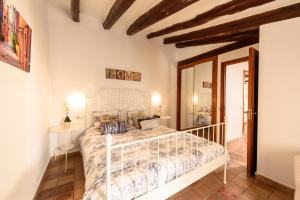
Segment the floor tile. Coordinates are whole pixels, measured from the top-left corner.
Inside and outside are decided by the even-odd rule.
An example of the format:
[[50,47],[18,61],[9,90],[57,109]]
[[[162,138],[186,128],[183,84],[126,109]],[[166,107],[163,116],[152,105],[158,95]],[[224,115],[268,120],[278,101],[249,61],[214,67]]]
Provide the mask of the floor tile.
[[259,199],[268,199],[271,195],[272,191],[269,190],[263,187],[259,186],[255,184],[251,184],[248,189],[247,188],[245,193],[247,193],[251,196],[254,196]]
[[71,182],[63,185],[58,186],[56,189],[56,194],[62,193],[69,192],[74,190],[74,184],[75,183]]
[[196,191],[192,188],[191,189],[182,194],[182,197],[187,200],[201,200],[205,198],[202,196]]
[[220,189],[217,192],[218,196],[222,197],[227,200],[231,200],[236,199],[241,195],[244,190],[245,189],[233,183],[229,182]]
[[225,200],[225,199],[221,197],[214,193],[210,195],[206,198],[204,199],[207,200]]
[[73,192],[70,191],[70,192],[61,193],[57,195],[56,196],[54,199],[55,200],[73,200]]
[[77,188],[79,189],[75,189],[74,192],[74,200],[78,200],[82,198],[84,194],[84,190],[85,192],[84,188]]
[[57,186],[58,178],[53,178],[55,179],[46,180],[43,184],[41,188],[41,191],[43,191],[47,189],[54,188]]
[[74,184],[74,188],[77,189],[84,188],[85,186],[85,179],[77,179],[79,180],[75,180]]
[[254,180],[250,178],[248,179],[244,179],[239,177],[235,177],[232,181],[234,183],[245,189],[249,187],[251,183],[252,184],[254,181]]
[[273,193],[272,193],[270,198],[268,199],[271,200],[293,200],[294,198],[292,194],[288,194],[281,191],[275,189]]
[[58,185],[61,185],[75,181],[74,180],[74,174],[67,174],[69,175],[64,175],[59,177],[58,180]]
[[43,191],[39,191],[41,192],[37,195],[37,199],[39,200],[43,200],[53,197],[53,196],[56,192],[56,188],[49,188],[51,189],[47,189]]
[[211,189],[206,186],[202,182],[198,181],[193,187],[194,190],[198,192],[201,196],[205,197],[209,195],[211,193]]

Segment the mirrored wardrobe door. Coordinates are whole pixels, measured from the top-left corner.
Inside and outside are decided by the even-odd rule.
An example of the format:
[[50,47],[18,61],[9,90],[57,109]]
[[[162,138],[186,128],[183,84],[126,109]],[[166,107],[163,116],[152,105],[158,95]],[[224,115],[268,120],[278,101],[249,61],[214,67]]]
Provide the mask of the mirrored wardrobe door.
[[195,66],[194,79],[194,127],[201,127],[211,125],[212,119],[211,121],[212,109],[212,77],[213,63],[211,62],[204,62],[206,63],[202,63]]
[[181,129],[186,129],[195,127],[194,126],[194,108],[193,104],[194,82],[194,67],[193,67],[181,70],[181,114],[180,118],[181,125]]
[[177,130],[184,130],[191,129],[197,127],[201,127],[210,125],[216,122],[216,114],[217,74],[217,66],[218,62],[216,57],[197,62],[193,65],[187,66],[179,66],[178,73],[178,102],[177,109],[178,107],[177,126]]

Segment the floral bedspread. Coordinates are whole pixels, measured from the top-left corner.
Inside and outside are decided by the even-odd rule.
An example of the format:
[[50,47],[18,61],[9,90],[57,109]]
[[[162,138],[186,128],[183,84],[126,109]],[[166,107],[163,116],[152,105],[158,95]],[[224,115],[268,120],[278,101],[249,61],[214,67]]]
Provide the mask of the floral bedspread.
[[[163,138],[159,140],[153,140],[149,142],[138,143],[137,145],[131,145],[123,149],[123,163],[121,162],[122,156],[122,152],[121,148],[112,150],[112,165],[111,178],[112,182],[111,189],[112,199],[117,200],[121,199],[126,200],[132,199],[140,196],[156,188],[160,185],[169,182],[199,166],[203,165],[216,158],[224,154],[224,147],[220,145],[195,136],[191,134],[182,134],[175,136],[171,136]],[[84,165],[85,177],[86,179],[84,200],[93,200],[106,199],[106,136],[100,134],[99,130],[95,128],[90,128],[80,139]],[[134,129],[122,134],[112,135],[112,145],[144,139],[177,132],[174,130],[161,126],[152,130],[142,130]]]

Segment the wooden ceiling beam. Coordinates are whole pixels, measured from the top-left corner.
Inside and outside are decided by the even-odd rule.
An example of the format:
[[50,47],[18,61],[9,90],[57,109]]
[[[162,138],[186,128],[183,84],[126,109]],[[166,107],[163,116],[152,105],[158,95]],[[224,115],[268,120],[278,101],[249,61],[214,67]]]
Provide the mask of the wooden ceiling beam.
[[238,32],[251,30],[259,28],[259,26],[270,23],[284,20],[292,18],[299,17],[300,15],[300,2],[292,5],[280,8],[263,13],[244,18],[230,22],[222,24],[191,32],[184,34],[166,38],[164,40],[165,44],[175,43],[204,38],[206,36],[211,35],[226,34],[230,33],[233,34]]
[[110,10],[108,15],[103,23],[104,30],[105,29],[110,29],[117,21],[130,7],[135,1],[136,0],[116,0],[111,9]]
[[127,31],[127,34],[131,36],[158,22],[175,13],[198,1],[200,0],[161,0],[159,3],[142,15],[133,22],[129,27]]
[[185,42],[177,43],[176,42],[176,47],[179,48],[183,48],[197,46],[213,44],[229,42],[242,41],[251,39],[255,39],[259,37],[259,29],[256,29],[252,31],[240,32],[242,33],[224,35],[218,36],[209,36],[206,38],[205,38],[198,40],[193,40]]
[[80,0],[71,0],[71,16],[74,22],[80,22]]
[[253,45],[259,42],[259,39],[253,39],[251,40],[241,41],[230,44],[210,51],[193,57],[183,60],[182,60],[178,62],[178,66],[190,65],[191,64],[197,61],[209,58],[215,56],[221,55],[221,54],[229,52],[235,50],[252,45]]
[[198,15],[192,19],[179,23],[173,25],[155,32],[153,32],[147,35],[148,40],[149,39],[172,33],[178,31],[186,29],[205,24],[206,23],[223,16],[230,15],[246,10],[250,8],[256,7],[264,4],[269,3],[276,0],[233,0],[229,2],[218,6],[208,11]]

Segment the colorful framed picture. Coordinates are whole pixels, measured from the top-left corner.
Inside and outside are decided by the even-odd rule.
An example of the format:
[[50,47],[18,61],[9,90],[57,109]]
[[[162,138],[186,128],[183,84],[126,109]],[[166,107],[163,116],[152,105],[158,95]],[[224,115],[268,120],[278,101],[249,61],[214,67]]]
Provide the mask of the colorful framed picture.
[[32,31],[30,27],[15,7],[11,5],[6,4],[5,0],[0,0],[0,60],[13,66],[25,71],[26,72],[30,72],[31,45]]

